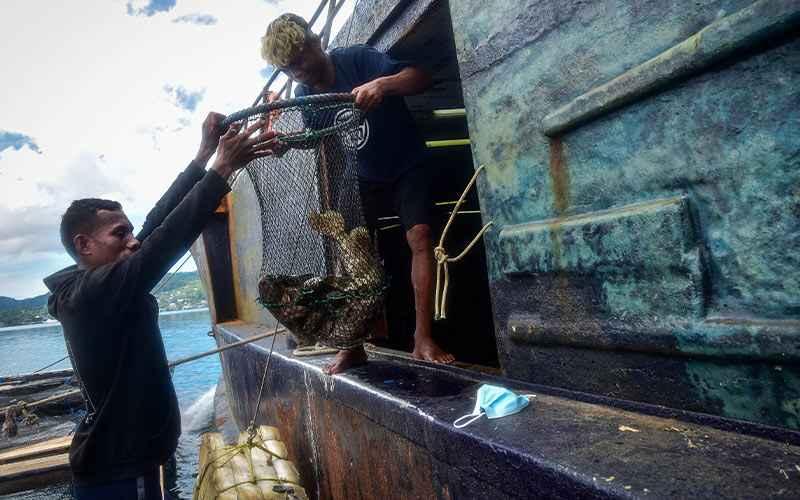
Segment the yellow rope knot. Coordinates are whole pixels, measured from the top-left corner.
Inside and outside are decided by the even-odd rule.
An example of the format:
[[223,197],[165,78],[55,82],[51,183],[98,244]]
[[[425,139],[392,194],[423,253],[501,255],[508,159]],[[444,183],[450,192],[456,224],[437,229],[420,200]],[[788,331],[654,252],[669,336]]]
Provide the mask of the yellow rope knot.
[[444,248],[440,246],[438,246],[434,248],[434,256],[437,262],[437,264],[444,264],[447,262],[448,256]]
[[[446,303],[447,291],[449,283],[449,276],[448,263],[452,262],[456,262],[464,257],[493,223],[493,221],[488,221],[462,252],[455,257],[449,257],[444,247],[444,241],[446,234],[465,199],[467,194],[474,184],[479,173],[485,168],[482,164],[474,173],[471,179],[451,212],[450,217],[442,232],[438,245],[434,249],[434,255],[437,264],[435,296],[435,320],[446,319]],[[442,275],[445,277],[442,282]]]

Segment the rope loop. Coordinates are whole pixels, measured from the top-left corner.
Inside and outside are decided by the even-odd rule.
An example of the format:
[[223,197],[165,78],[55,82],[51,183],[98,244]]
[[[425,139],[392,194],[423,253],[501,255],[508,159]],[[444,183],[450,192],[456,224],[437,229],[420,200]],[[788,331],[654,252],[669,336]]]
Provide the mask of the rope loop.
[[464,202],[467,194],[476,182],[477,177],[485,168],[482,164],[476,170],[455,205],[451,213],[448,221],[443,230],[438,244],[434,249],[434,256],[437,264],[436,275],[435,300],[435,320],[446,319],[446,306],[447,292],[449,284],[449,271],[448,264],[452,262],[456,262],[462,259],[474,246],[493,223],[493,221],[487,222],[465,248],[464,250],[455,257],[451,257],[447,254],[444,244],[445,237],[461,206]]

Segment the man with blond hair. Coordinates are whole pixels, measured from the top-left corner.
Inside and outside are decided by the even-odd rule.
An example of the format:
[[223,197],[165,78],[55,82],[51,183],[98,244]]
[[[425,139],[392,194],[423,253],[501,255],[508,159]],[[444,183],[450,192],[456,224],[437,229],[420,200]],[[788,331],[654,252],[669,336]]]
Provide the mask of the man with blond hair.
[[[412,256],[411,280],[413,285],[416,313],[413,355],[419,359],[441,363],[451,363],[455,358],[438,346],[432,336],[433,274],[434,257],[431,230],[432,203],[429,174],[421,165],[425,155],[425,147],[403,97],[423,92],[430,84],[430,78],[424,71],[405,62],[395,60],[386,54],[366,45],[337,48],[327,53],[323,50],[319,36],[313,33],[304,19],[289,12],[280,16],[269,25],[262,41],[262,57],[299,83],[295,93],[297,97],[323,93],[353,93],[356,105],[366,113],[359,141],[351,146],[357,149],[359,186],[364,214],[370,229],[374,231],[378,216],[389,210],[399,215]],[[340,351],[333,364],[328,367],[329,373],[336,373],[366,361],[366,354],[362,347],[349,351]]]

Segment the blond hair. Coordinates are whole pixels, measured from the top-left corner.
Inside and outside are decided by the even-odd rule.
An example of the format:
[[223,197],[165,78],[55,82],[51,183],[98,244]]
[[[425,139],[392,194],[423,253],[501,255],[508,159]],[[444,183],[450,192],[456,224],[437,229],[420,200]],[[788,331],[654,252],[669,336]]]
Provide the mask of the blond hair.
[[313,38],[313,33],[309,32],[307,23],[299,16],[292,14],[284,14],[271,22],[261,40],[262,44],[261,51],[262,58],[270,64],[279,67],[286,67],[303,48],[307,39]]

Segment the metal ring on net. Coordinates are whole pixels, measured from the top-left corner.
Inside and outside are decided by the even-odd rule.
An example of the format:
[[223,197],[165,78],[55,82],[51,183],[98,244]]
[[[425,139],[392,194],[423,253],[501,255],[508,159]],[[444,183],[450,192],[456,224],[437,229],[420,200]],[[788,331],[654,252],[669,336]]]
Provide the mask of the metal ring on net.
[[259,118],[267,118],[262,128],[276,132],[276,140],[290,147],[279,153],[254,160],[245,168],[258,202],[261,226],[262,266],[258,280],[259,301],[275,319],[293,333],[301,345],[321,344],[340,349],[350,349],[363,343],[379,313],[385,295],[384,272],[364,217],[358,186],[358,151],[369,140],[369,126],[349,93],[310,96],[260,105],[235,113],[226,119],[225,124],[239,123],[245,125]]
[[311,110],[329,105],[335,106],[350,105],[353,111],[342,120],[334,122],[330,125],[317,128],[305,128],[301,131],[282,133],[279,140],[286,143],[302,143],[316,140],[342,130],[351,129],[361,123],[363,115],[359,109],[355,107],[354,95],[346,93],[327,93],[282,100],[247,108],[231,114],[223,120],[222,125],[224,129],[237,122],[246,122],[252,117],[264,115],[272,112],[291,109]]

